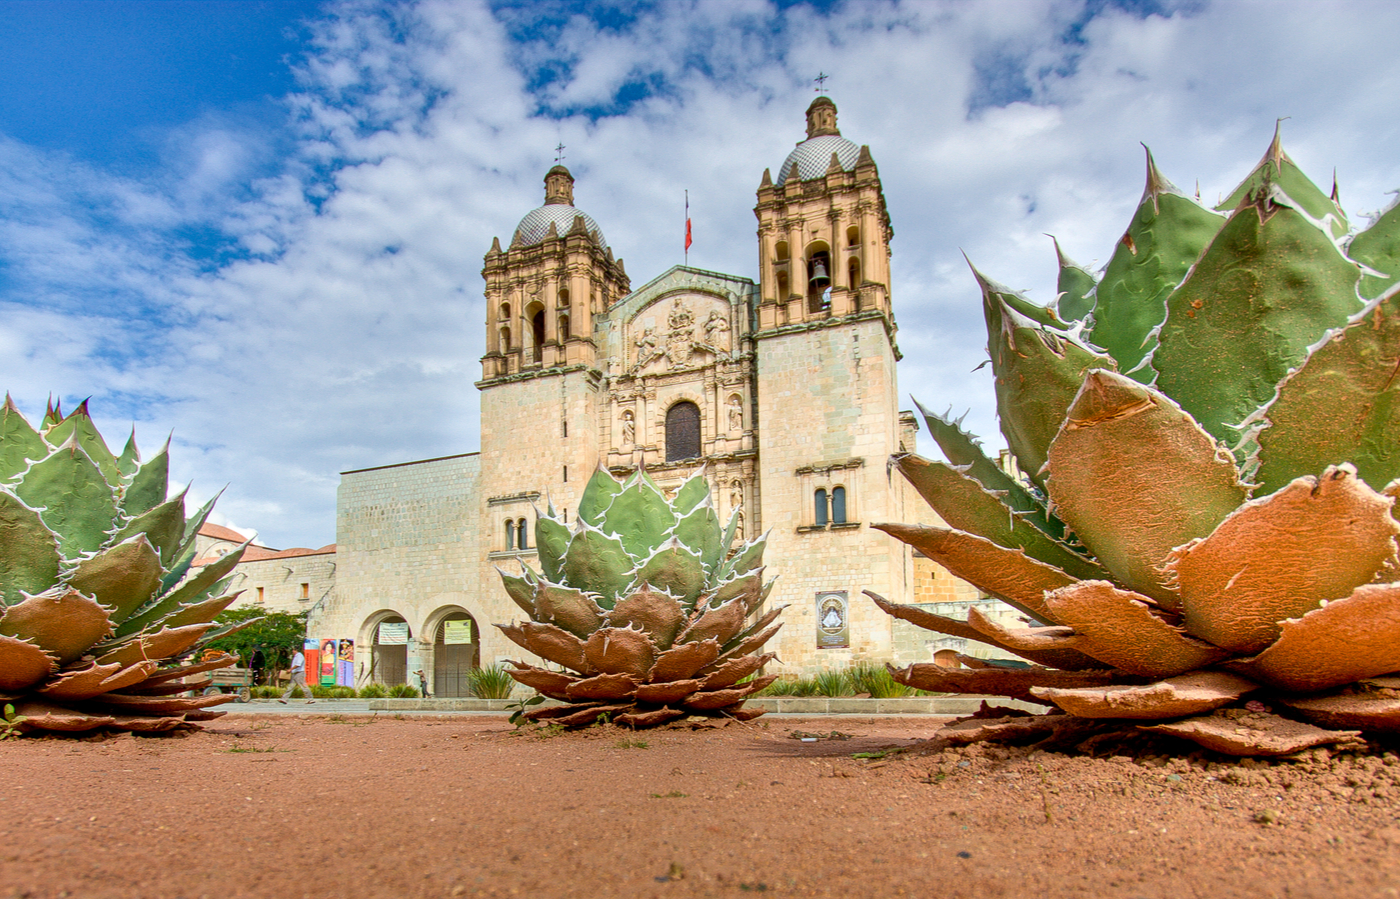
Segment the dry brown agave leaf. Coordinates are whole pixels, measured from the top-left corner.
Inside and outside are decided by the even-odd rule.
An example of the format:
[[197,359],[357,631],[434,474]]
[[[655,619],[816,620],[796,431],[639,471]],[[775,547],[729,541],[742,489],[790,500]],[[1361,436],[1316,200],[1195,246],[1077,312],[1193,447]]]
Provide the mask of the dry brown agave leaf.
[[641,680],[632,675],[611,673],[598,675],[572,683],[566,689],[567,699],[575,701],[588,700],[619,700],[631,697]]
[[676,639],[680,642],[691,642],[714,638],[722,645],[728,643],[743,627],[746,614],[745,605],[742,599],[736,598],[718,607],[705,609]]
[[1238,756],[1282,756],[1312,747],[1349,741],[1357,738],[1360,732],[1327,730],[1267,713],[1254,713],[1241,718],[1212,715],[1187,719],[1177,722],[1138,727],[1143,730],[1185,738],[1213,751]]
[[22,716],[27,720],[20,726],[27,731],[45,731],[82,732],[115,725],[117,720],[113,716],[72,710],[36,699],[30,698],[15,704],[17,717]]
[[0,634],[32,642],[51,653],[61,666],[76,660],[111,632],[113,625],[107,610],[95,601],[73,590],[58,588],[30,597],[8,608],[0,622]]
[[1047,594],[1046,601],[1058,619],[1071,624],[1082,640],[1076,645],[1081,651],[1112,666],[1137,675],[1154,678],[1166,678],[1215,663],[1229,655],[1225,651],[1189,636],[1153,613],[1149,597],[1123,590],[1108,582],[1088,581]]
[[1205,671],[1181,675],[1148,685],[1132,685],[1074,689],[1032,688],[1030,692],[1036,698],[1052,704],[1073,715],[1088,718],[1131,719],[1162,719],[1201,714],[1215,710],[1256,689],[1258,685],[1242,677],[1215,671]]
[[145,715],[167,715],[192,711],[228,702],[227,695],[216,695],[189,697],[167,697],[109,693],[102,696],[100,702],[104,710]]
[[1049,735],[1070,721],[1070,716],[1056,713],[1042,715],[1014,716],[999,718],[972,718],[957,720],[943,727],[936,734],[934,738],[955,745],[961,745],[990,741],[1021,740]]
[[1281,621],[1303,615],[1324,600],[1349,596],[1356,587],[1370,582],[1383,565],[1394,560],[1400,527],[1390,514],[1392,499],[1372,490],[1346,466],[1329,467],[1320,478],[1302,477],[1267,497],[1246,504],[1222,522],[1209,537],[1180,547],[1168,565],[1177,577],[1187,632],[1239,654],[1258,653],[1279,638]]
[[879,523],[872,526],[912,546],[962,579],[1037,619],[1052,624],[1057,622],[1042,600],[1045,593],[1075,583],[1075,579],[1059,569],[1030,557],[1020,550],[1008,549],[987,539],[958,530],[934,526]]
[[534,596],[535,612],[534,617],[536,621],[556,625],[582,639],[587,639],[603,622],[603,611],[591,596],[580,590],[542,582],[537,588]]
[[[977,614],[977,621],[973,623],[973,609],[969,609],[969,619],[965,621],[935,614],[915,605],[895,604],[866,589],[864,593],[884,612],[921,628],[985,643],[1044,666],[1073,670],[1102,667],[1101,663],[1075,650],[1068,644],[1053,645],[1049,640],[1038,644],[1022,641],[1002,641],[999,635],[1004,629],[990,624],[981,613]],[[985,623],[988,627],[982,627],[977,623]]]
[[540,708],[526,714],[526,718],[537,721],[548,718],[552,723],[566,728],[581,727],[592,724],[605,714],[612,715],[629,709],[631,704],[587,704],[581,705]]
[[676,680],[639,685],[635,692],[634,699],[640,703],[665,704],[680,701],[701,689],[705,682],[699,678],[695,679]]
[[652,683],[689,679],[701,669],[718,659],[720,648],[718,641],[711,639],[699,642],[679,644],[659,654],[647,680]]
[[163,628],[157,632],[149,634],[138,634],[117,643],[97,657],[98,664],[118,662],[124,665],[132,665],[139,662],[164,660],[177,656],[192,647],[204,633],[214,627],[213,622],[176,628]]
[[638,682],[643,681],[656,660],[656,648],[647,634],[628,628],[603,627],[597,630],[584,643],[584,649],[589,661],[597,671],[607,674],[626,674],[635,677]]
[[585,675],[591,675],[596,673],[584,650],[584,643],[578,637],[554,625],[527,622],[520,625],[498,625],[504,634],[518,645],[535,655]]
[[1333,729],[1358,729],[1368,732],[1380,732],[1393,733],[1400,732],[1400,699],[1369,694],[1343,694],[1333,696],[1306,698],[1275,698],[1274,702],[1280,703],[1310,722],[1324,728]]
[[84,666],[61,674],[38,692],[54,700],[77,701],[141,684],[159,668],[159,661],[145,661],[124,667],[119,663],[100,665],[94,660]]
[[647,711],[634,710],[617,715],[613,720],[616,724],[629,727],[638,728],[651,727],[669,722],[687,715],[686,711],[665,707],[660,709]]
[[227,714],[223,711],[189,711],[181,715],[158,717],[151,715],[113,715],[113,727],[138,733],[167,733],[182,728],[190,721],[201,721],[220,717]]
[[566,692],[568,687],[580,680],[578,676],[547,670],[516,661],[506,661],[511,668],[506,670],[516,681],[529,687],[548,697],[561,700],[569,699]]
[[716,690],[734,685],[741,679],[757,671],[764,665],[776,657],[774,653],[746,656],[729,660],[712,667],[712,671],[698,673],[706,675],[703,685],[703,690]]
[[606,624],[613,627],[631,627],[640,629],[650,635],[658,648],[671,647],[684,620],[684,613],[680,603],[669,595],[652,589],[644,583],[640,588],[622,599],[605,616]]
[[[777,623],[758,631],[753,632],[747,637],[742,638],[722,652],[713,662],[723,662],[747,655],[759,649],[783,627],[783,623]],[[788,607],[785,605],[774,610],[774,614]],[[762,622],[770,617],[766,616]]]
[[42,649],[33,644],[10,636],[0,635],[0,692],[21,691],[42,681],[58,668],[56,660]]
[[235,665],[239,662],[236,657],[226,656],[215,659],[187,665],[180,665],[165,669],[158,669],[149,677],[138,685],[139,688],[151,687],[171,680]]
[[1035,666],[1013,669],[990,666],[982,669],[971,669],[944,667],[934,663],[914,663],[902,669],[888,668],[896,681],[909,687],[941,693],[978,694],[1007,697],[1038,702],[1030,693],[1032,687],[1098,687],[1123,682],[1123,673],[1106,670],[1079,671],[1073,672]]
[[1049,451],[1047,489],[1055,512],[1093,552],[1117,582],[1172,609],[1179,609],[1176,593],[1161,566],[1173,548],[1206,535],[1247,499],[1233,458],[1172,399],[1125,376],[1102,370],[1089,371]]
[[1269,684],[1292,691],[1308,692],[1325,690],[1365,678],[1400,671],[1400,584],[1360,586],[1347,598],[1333,601],[1298,618],[1283,621],[1277,641],[1251,660],[1242,661],[1241,670]]
[[777,679],[776,674],[758,678],[740,687],[698,692],[687,698],[682,705],[690,710],[715,710],[730,706],[765,688]]

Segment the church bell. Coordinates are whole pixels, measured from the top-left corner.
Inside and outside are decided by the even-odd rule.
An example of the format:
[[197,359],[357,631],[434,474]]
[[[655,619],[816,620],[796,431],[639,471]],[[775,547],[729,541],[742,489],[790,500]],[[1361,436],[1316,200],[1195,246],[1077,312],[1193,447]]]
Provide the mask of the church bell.
[[824,257],[819,256],[812,261],[811,274],[809,281],[809,290],[822,291],[829,287],[831,282]]

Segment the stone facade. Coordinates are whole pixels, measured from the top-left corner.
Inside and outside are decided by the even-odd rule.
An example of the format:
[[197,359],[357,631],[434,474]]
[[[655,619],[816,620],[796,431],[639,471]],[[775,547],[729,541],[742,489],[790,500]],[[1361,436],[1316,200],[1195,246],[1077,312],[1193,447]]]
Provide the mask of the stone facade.
[[[356,638],[360,679],[392,680],[421,668],[442,680],[446,659],[484,663],[529,657],[490,625],[520,619],[496,572],[537,565],[532,524],[547,505],[569,520],[596,465],[622,475],[641,463],[664,489],[704,465],[721,519],[739,509],[745,538],[768,532],[768,570],[781,578],[767,603],[787,605],[782,632],[770,643],[786,671],[805,673],[861,661],[925,661],[942,648],[985,655],[986,648],[959,645],[883,615],[861,591],[951,614],[974,603],[992,612],[998,605],[870,525],[877,521],[932,521],[930,508],[885,466],[891,454],[913,450],[917,421],[898,408],[896,327],[889,273],[892,227],[871,151],[840,136],[833,102],[820,96],[807,111],[807,132],[774,178],[765,170],[757,194],[759,280],[678,265],[635,290],[594,218],[573,206],[573,177],[560,165],[545,175],[545,204],[522,218],[506,250],[496,238],[484,260],[487,350],[481,361],[481,452],[343,473],[338,502],[335,590],[313,610],[308,632],[315,637]],[[384,622],[407,625],[409,644],[375,646]],[[444,642],[449,622],[471,622],[472,645]]]

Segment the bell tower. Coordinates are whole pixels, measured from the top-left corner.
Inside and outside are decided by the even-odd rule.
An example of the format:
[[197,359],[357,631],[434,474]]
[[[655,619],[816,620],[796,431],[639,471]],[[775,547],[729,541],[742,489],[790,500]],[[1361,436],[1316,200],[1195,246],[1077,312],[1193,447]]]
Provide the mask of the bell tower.
[[807,109],[806,137],[787,156],[775,181],[766,169],[757,193],[760,288],[755,342],[761,513],[773,558],[813,560],[800,571],[784,571],[781,601],[791,604],[775,649],[783,659],[811,659],[810,668],[828,668],[860,659],[890,659],[893,651],[892,621],[860,594],[866,588],[888,597],[912,597],[912,559],[907,548],[868,526],[875,521],[905,521],[903,486],[886,476],[886,459],[913,442],[897,408],[895,323],[891,306],[890,243],[893,233],[877,169],[868,146],[858,146],[839,133],[836,106],[828,96],[818,96]]
[[890,316],[889,259],[893,233],[878,172],[868,146],[858,146],[840,135],[835,103],[824,94],[812,102],[807,111],[807,139],[798,143],[781,168],[776,184],[766,169],[757,193],[760,282],[759,329],[763,330],[842,317],[872,309]]

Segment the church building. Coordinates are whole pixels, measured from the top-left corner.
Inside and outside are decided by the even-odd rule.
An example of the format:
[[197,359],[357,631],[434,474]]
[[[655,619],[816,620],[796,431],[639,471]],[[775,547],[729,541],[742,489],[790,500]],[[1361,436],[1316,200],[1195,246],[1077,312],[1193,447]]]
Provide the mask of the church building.
[[704,466],[721,520],[738,509],[745,538],[768,533],[765,561],[778,582],[767,603],[787,605],[783,629],[765,648],[777,652],[784,671],[806,673],[862,661],[928,661],[938,649],[964,650],[957,640],[908,626],[881,613],[861,592],[867,588],[898,602],[981,604],[976,591],[869,524],[933,520],[931,509],[886,464],[891,454],[913,450],[917,423],[898,407],[896,327],[890,274],[891,222],[873,154],[840,134],[832,99],[820,95],[807,110],[806,134],[773,176],[765,169],[757,190],[757,279],[677,265],[635,288],[597,219],[575,206],[575,180],[558,164],[544,176],[544,204],[521,217],[507,247],[496,238],[484,258],[486,351],[481,360],[480,452],[341,473],[333,590],[312,608],[307,637],[355,640],[358,679],[397,683],[422,668],[438,696],[465,696],[465,674],[472,666],[530,657],[492,626],[522,616],[502,587],[497,568],[517,575],[521,562],[538,570],[532,523],[548,502],[570,521],[591,473],[601,464],[620,476],[640,464],[666,489]]

